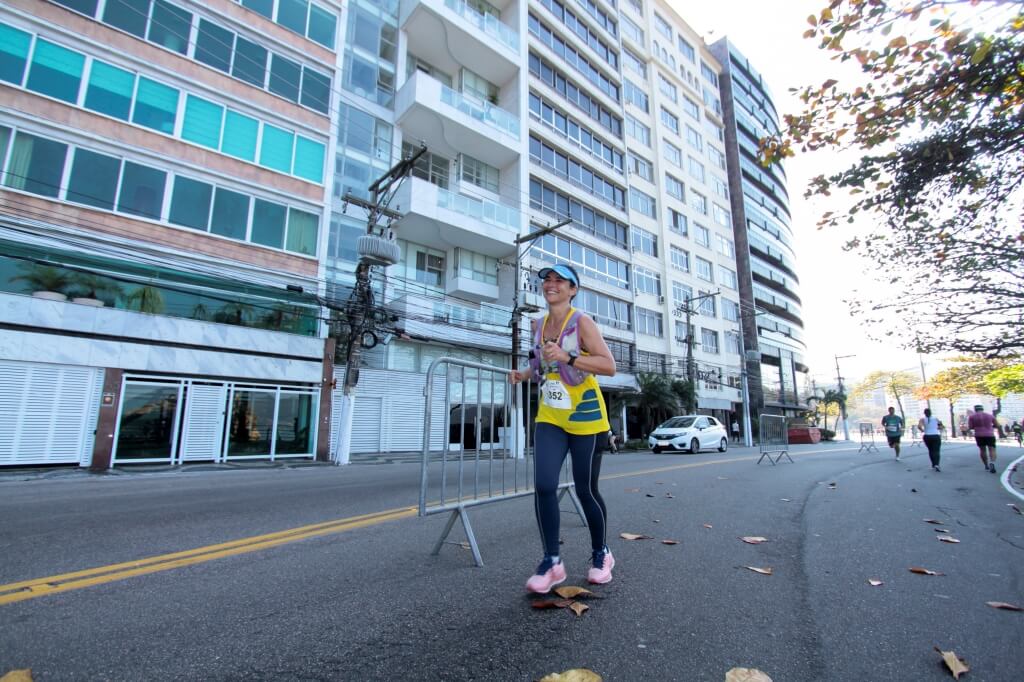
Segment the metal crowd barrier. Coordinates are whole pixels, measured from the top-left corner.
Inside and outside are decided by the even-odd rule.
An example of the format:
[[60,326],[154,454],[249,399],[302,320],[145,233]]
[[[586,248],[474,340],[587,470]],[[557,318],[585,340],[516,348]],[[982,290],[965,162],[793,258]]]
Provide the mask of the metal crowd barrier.
[[[466,545],[447,540],[457,520],[461,520],[468,544],[477,566],[484,565],[467,511],[472,507],[533,495],[535,490],[532,416],[527,419],[523,429],[520,414],[532,415],[534,383],[527,383],[525,407],[519,404],[520,387],[509,384],[509,369],[443,356],[432,363],[426,375],[424,430],[419,503],[419,517],[449,512],[448,521],[432,552],[436,556],[444,544]],[[559,486],[559,502],[568,494],[584,526],[586,522],[571,479],[571,469],[567,455]],[[435,400],[435,383],[444,391],[443,400]],[[443,418],[434,419],[434,407],[443,409]],[[443,367],[443,381],[434,382]]]
[[879,452],[874,441],[875,429],[874,422],[858,422],[859,429],[860,445],[858,452]]
[[756,464],[760,464],[766,457],[771,464],[775,465],[785,456],[791,463],[793,461],[788,451],[788,433],[786,417],[777,415],[761,415],[759,419],[759,449],[761,455]]
[[[913,447],[922,446],[923,442],[921,438],[921,433],[917,425],[911,425],[910,429],[911,435],[911,441],[909,447]],[[904,433],[905,436],[905,430]]]

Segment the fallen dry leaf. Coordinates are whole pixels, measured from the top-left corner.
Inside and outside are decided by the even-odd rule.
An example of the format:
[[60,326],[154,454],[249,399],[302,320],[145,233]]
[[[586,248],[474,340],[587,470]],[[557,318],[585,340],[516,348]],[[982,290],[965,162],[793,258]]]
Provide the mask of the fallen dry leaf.
[[941,535],[936,537],[939,541],[954,544],[960,543],[961,541],[951,536],[945,535]]
[[628,493],[633,493],[640,492],[640,488],[628,488],[624,490]]
[[648,493],[644,496],[651,498],[655,497],[655,495],[650,493]]
[[588,597],[595,596],[593,592],[585,588],[574,586],[562,586],[554,589],[556,594],[565,599],[573,599],[581,596]]
[[20,669],[16,670],[13,670],[0,677],[0,682],[32,682],[33,678],[32,677],[31,669]]
[[599,675],[588,669],[573,669],[558,673],[552,673],[541,678],[539,682],[602,682],[603,678]]
[[660,523],[660,519],[653,519],[651,520],[655,523]]
[[532,607],[536,609],[565,608],[569,606],[572,602],[570,599],[561,599],[557,600],[553,599],[545,599],[531,602]]
[[745,566],[747,569],[760,574],[767,575],[773,575],[773,569],[769,567],[761,568],[759,567]]
[[671,493],[667,493],[666,492],[665,497],[670,499],[674,499],[674,495]]
[[948,529],[944,528],[935,528],[934,531],[938,533],[948,533],[952,532]]
[[989,601],[985,603],[991,607],[998,609],[1014,611],[1024,611],[1024,608],[1016,605],[1004,602],[994,601]]
[[780,501],[786,502],[790,502],[792,500],[789,498],[780,498]]
[[833,490],[837,488],[837,484],[834,482],[832,482],[828,484],[828,488]]
[[945,522],[935,519],[924,519],[924,522],[927,523],[935,525],[941,525]]
[[1017,505],[1010,503],[1007,505],[1010,506],[1016,513],[1024,515],[1024,513]]
[[459,542],[458,545],[462,548],[466,550],[470,550],[471,548],[470,544],[467,542]]
[[678,541],[669,539],[664,539],[666,540],[662,540],[662,544],[669,545],[678,545],[679,543]]
[[954,651],[941,651],[938,647],[934,647],[936,651],[940,653],[946,665],[954,679],[959,679],[960,675],[970,672],[965,660],[958,657]]
[[868,579],[868,584],[872,586],[880,586],[884,584],[882,580],[878,579]]
[[627,540],[631,540],[654,539],[650,536],[645,534],[640,534],[628,533],[624,532],[620,534],[620,538]]
[[713,528],[712,524],[705,523],[703,526],[704,528],[711,529]]
[[768,539],[764,537],[756,536],[744,536],[740,538],[744,543],[751,544],[760,544],[768,541]]
[[574,602],[567,607],[574,612],[577,617],[582,615],[586,611],[590,608],[588,605],[578,602]]
[[937,572],[924,568],[920,567],[912,567],[908,570],[913,573],[918,574],[933,576],[942,576],[946,574],[939,572]]
[[772,682],[772,679],[766,674],[758,669],[748,668],[732,668],[726,673],[725,682]]
[[912,493],[916,493],[919,491],[915,488],[912,488],[911,491]]

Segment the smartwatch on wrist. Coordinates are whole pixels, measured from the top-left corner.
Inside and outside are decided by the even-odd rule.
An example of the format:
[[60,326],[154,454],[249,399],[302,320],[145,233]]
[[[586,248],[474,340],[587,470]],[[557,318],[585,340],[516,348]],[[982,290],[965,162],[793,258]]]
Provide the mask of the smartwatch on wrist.
[[568,366],[574,366],[575,363],[578,358],[578,354],[574,352],[569,352],[569,359],[567,363]]

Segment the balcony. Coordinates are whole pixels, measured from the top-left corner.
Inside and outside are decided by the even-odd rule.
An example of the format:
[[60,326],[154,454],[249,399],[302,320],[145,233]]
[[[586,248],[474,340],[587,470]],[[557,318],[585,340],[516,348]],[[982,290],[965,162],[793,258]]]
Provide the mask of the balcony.
[[521,234],[522,215],[516,208],[492,201],[454,193],[417,177],[410,177],[402,185],[392,205],[405,215],[396,223],[396,234],[401,238],[442,250],[449,250],[457,246],[492,257],[501,258],[515,253],[514,240]]
[[497,301],[499,294],[499,289],[496,283],[492,284],[475,279],[471,277],[455,275],[449,275],[446,280],[445,292],[449,295],[464,299],[479,301]]
[[[402,129],[405,139],[425,142],[432,151],[454,159],[460,151],[470,151],[473,157],[500,169],[514,162],[520,156],[520,122],[514,115],[496,106],[470,98],[448,87],[425,73],[417,72],[407,80],[399,92],[396,101],[397,122]],[[449,140],[458,140],[458,150],[450,145]]]
[[422,59],[441,68],[456,67],[449,70],[453,72],[460,66],[466,66],[493,83],[503,85],[513,78],[520,69],[520,35],[514,28],[503,23],[493,16],[478,12],[464,0],[401,0],[400,25],[408,37],[408,50]]

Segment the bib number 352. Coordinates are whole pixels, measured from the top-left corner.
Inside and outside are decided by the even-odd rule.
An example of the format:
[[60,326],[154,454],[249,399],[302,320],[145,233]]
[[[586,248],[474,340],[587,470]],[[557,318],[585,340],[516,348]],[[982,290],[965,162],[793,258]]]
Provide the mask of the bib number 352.
[[549,380],[544,383],[542,389],[544,403],[550,407],[558,409],[572,409],[571,400],[567,389],[560,381],[554,380]]

